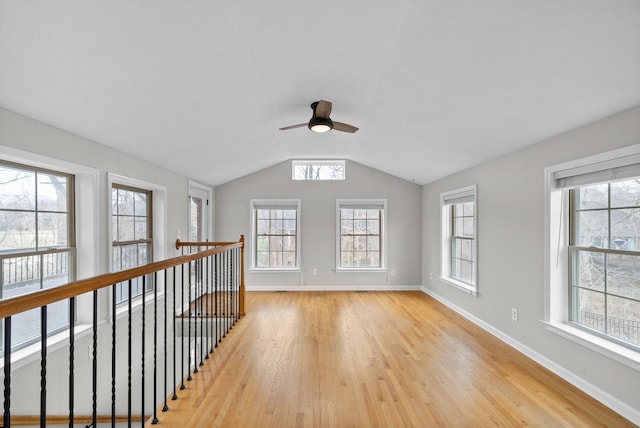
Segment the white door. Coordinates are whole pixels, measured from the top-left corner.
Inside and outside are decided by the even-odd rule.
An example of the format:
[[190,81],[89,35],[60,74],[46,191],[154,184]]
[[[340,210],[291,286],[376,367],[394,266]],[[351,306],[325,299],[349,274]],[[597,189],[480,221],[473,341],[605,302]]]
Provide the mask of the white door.
[[202,186],[190,182],[189,193],[189,242],[201,242],[210,241],[211,209],[212,204],[211,197],[211,190]]

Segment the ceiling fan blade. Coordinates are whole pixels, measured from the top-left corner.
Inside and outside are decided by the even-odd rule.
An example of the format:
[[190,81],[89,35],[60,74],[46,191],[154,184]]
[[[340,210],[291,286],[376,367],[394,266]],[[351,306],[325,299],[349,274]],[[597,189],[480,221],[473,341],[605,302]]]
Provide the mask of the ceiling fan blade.
[[332,103],[327,101],[321,100],[319,100],[317,105],[315,109],[315,115],[316,117],[321,118],[328,119],[330,115],[332,107]]
[[304,124],[299,124],[283,127],[278,129],[281,130],[287,130],[297,128],[304,127],[308,126],[308,123],[302,123]]
[[333,121],[333,129],[336,130],[344,132],[354,133],[360,129],[356,127],[345,123]]

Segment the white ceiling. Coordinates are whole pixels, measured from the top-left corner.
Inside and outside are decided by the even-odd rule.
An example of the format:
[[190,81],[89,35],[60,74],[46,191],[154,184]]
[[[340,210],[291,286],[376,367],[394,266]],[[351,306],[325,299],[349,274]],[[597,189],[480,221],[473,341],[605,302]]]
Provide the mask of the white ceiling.
[[[478,163],[640,104],[640,0],[449,0],[270,0],[213,1],[209,0],[0,0],[0,106],[159,164],[207,184],[217,185],[290,158],[348,158],[422,185]],[[320,98],[334,102],[331,118],[360,127],[356,134],[340,133],[315,134],[304,128],[280,132],[277,128],[310,120],[310,103]]]

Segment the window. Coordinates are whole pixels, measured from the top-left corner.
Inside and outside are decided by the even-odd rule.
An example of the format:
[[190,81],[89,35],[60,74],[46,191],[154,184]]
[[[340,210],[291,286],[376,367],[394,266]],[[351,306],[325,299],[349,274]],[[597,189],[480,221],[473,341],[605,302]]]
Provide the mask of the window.
[[384,249],[386,224],[385,222],[386,200],[337,200],[337,259],[336,264],[338,269],[347,270],[381,270],[385,268],[385,253]]
[[276,270],[299,270],[299,222],[300,200],[251,200],[252,218],[253,244],[253,269]]
[[477,187],[471,186],[447,192],[441,194],[442,226],[441,271],[441,278],[448,283],[472,293],[477,293],[477,214],[476,197]]
[[634,367],[640,364],[640,251],[640,144],[546,168],[545,267],[546,282],[545,323],[548,329],[605,355]]
[[623,342],[640,347],[640,176],[631,179],[579,187],[570,190],[570,235],[569,239],[570,271],[570,321],[580,326]]
[[292,160],[292,176],[293,180],[345,180],[345,160]]
[[[7,298],[62,285],[74,280],[75,274],[74,182],[74,176],[67,174],[3,161],[0,165],[0,259],[2,263],[0,297]],[[33,310],[13,316],[12,349],[21,348],[40,339],[40,310]],[[65,300],[48,306],[47,328],[49,335],[60,331],[69,326],[69,302]]]
[[[113,183],[111,204],[112,208],[112,271],[120,271],[147,264],[153,260],[152,253],[152,191],[131,187],[119,184]],[[136,278],[130,282],[126,281],[116,285],[116,302],[120,303],[127,300],[130,292],[132,297],[140,296],[145,292],[153,290],[152,276],[147,276],[144,281],[144,292],[143,290],[143,278]],[[128,289],[131,283],[131,290]]]

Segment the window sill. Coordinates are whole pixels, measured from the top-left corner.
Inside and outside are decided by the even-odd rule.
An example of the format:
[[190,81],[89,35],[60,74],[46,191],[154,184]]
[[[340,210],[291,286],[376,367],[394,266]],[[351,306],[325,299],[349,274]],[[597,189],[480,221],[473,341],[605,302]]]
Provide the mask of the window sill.
[[249,270],[249,273],[297,273],[301,272],[299,268],[253,268]]
[[[12,370],[25,366],[35,361],[39,361],[41,356],[41,345],[39,341],[11,353],[11,366]],[[69,329],[67,329],[51,336],[47,339],[47,353],[51,353],[63,348],[68,347],[69,341]],[[77,341],[82,338],[91,334],[92,328],[92,324],[76,324],[75,329],[75,340]],[[116,319],[120,319],[125,317],[128,310],[128,305],[125,302],[116,308]],[[142,299],[138,298],[134,298],[132,305],[132,311],[134,312],[142,307]],[[145,304],[148,306],[153,304],[153,293],[147,293]],[[158,292],[157,301],[159,302],[164,299],[164,292]],[[4,358],[0,358],[0,369],[4,368]],[[78,350],[76,348],[76,356]],[[104,321],[98,323],[100,324],[104,322]]]
[[[27,365],[35,361],[40,361],[41,357],[41,341],[37,342],[12,352],[11,357],[11,369],[14,370]],[[69,346],[69,329],[64,330],[47,338],[47,354]],[[90,324],[75,325],[75,342],[81,338],[87,336],[91,333],[92,329]],[[0,360],[0,369],[4,367],[4,356]]]
[[564,323],[542,321],[545,329],[590,349],[636,370],[640,372],[640,352],[634,350],[591,334],[587,332]]
[[478,296],[478,292],[476,287],[473,287],[467,284],[448,277],[444,277],[440,276],[439,278],[442,282],[466,292],[474,296]]

